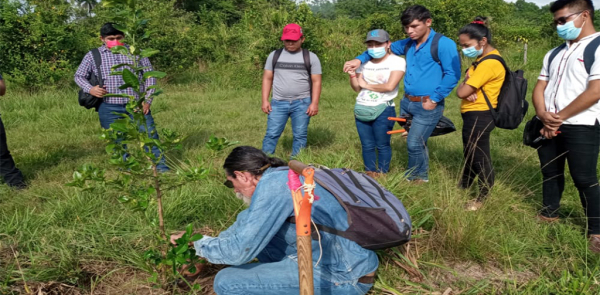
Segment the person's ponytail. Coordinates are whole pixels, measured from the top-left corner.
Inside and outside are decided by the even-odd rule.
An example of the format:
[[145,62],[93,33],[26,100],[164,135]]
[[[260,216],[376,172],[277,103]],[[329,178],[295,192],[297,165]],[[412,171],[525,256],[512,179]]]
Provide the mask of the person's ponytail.
[[286,162],[278,158],[272,157],[268,157],[265,153],[258,149],[250,146],[240,146],[233,149],[232,151],[225,160],[223,167],[226,172],[229,176],[235,177],[234,171],[244,171],[252,173],[254,175],[261,175],[270,167],[276,167],[287,166]]
[[489,26],[489,21],[487,17],[477,16],[474,21],[468,24],[460,29],[458,35],[467,34],[470,39],[474,39],[480,42],[484,37],[487,39],[487,43],[492,44],[492,38],[491,31],[488,26]]

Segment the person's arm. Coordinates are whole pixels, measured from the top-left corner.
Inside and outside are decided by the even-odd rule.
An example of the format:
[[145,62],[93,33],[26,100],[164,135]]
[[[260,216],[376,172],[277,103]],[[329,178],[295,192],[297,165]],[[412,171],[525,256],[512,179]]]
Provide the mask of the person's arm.
[[354,71],[349,71],[348,73],[349,75],[350,85],[352,89],[356,92],[360,92],[362,88],[359,85],[359,80],[362,79],[362,75],[361,73],[357,73]]
[[405,73],[404,71],[392,71],[389,78],[388,82],[384,84],[367,84],[364,79],[358,79],[360,87],[364,89],[370,90],[376,92],[389,92],[394,90],[398,85]]
[[5,83],[1,74],[0,75],[0,96],[1,96],[5,95],[6,89]]
[[293,207],[292,198],[288,197],[291,193],[285,180],[275,175],[263,175],[253,195],[250,207],[239,214],[234,225],[223,234],[216,237],[206,237],[194,243],[197,255],[215,264],[240,265],[249,262],[259,254],[268,244],[286,221],[293,213]]
[[88,79],[93,73],[93,67],[95,67],[95,63],[92,56],[91,52],[88,52],[84,57],[75,74],[74,79],[76,83],[83,91],[83,92],[88,93],[96,97],[101,98],[107,93],[106,89],[101,87],[97,85],[93,86],[89,83]]
[[559,117],[563,120],[566,120],[576,115],[589,108],[595,104],[597,104],[600,99],[600,80],[593,80],[589,81],[588,85],[585,91],[579,95],[576,99],[558,113]]
[[465,78],[461,84],[460,83],[458,87],[456,92],[458,97],[462,99],[466,99],[473,94],[476,93],[477,89],[471,85],[467,84],[468,78],[469,80],[469,76],[468,73],[465,77]]
[[[142,93],[148,89],[147,93],[146,92],[145,100],[143,104],[143,113],[148,115],[154,97],[151,95],[155,92],[156,88],[149,89],[148,88],[157,84],[157,79],[154,77],[149,77],[144,81],[143,85],[140,85],[140,93]],[[150,71],[154,70],[150,61],[149,58],[142,58],[140,61],[140,66],[144,67],[142,75]],[[142,80],[143,76],[138,79]]]
[[263,74],[262,85],[262,105],[261,109],[265,114],[269,114],[270,113],[272,109],[269,100],[269,98],[271,91],[273,83],[274,73],[272,70],[264,70]]
[[545,127],[540,132],[544,137],[549,138],[554,137],[556,132],[562,123],[563,121],[559,114],[548,112],[546,107],[544,93],[549,81],[549,53],[544,57],[543,66],[533,91],[532,101],[537,117],[541,120]]
[[460,59],[457,51],[455,42],[445,37],[442,37],[439,42],[439,56],[444,76],[441,82],[435,90],[431,98],[434,103],[438,103],[448,96],[457,84],[461,76],[461,68]]
[[[371,60],[371,58],[366,50],[360,55],[354,59],[345,63],[344,68],[344,72],[347,72],[351,70],[356,70],[360,65],[365,63]],[[391,52],[397,55],[405,55],[404,48],[408,42],[412,41],[409,37],[408,39],[399,40],[392,43],[390,48]]]
[[322,87],[322,75],[320,74],[311,74],[312,87],[311,102],[306,112],[309,116],[314,116],[318,114],[318,106],[320,98]]
[[79,87],[86,93],[90,93],[90,90],[93,86],[89,83],[88,78],[93,72],[93,68],[94,62],[91,53],[87,53],[84,57],[77,70],[74,76],[74,80]]
[[499,62],[494,60],[490,60],[480,63],[478,67],[469,74],[466,75],[463,81],[457,88],[457,96],[462,99],[470,99],[474,94],[476,98],[476,92],[489,82],[500,77],[504,78],[506,73],[502,70],[498,69],[503,69],[503,65]]
[[322,70],[320,60],[316,54],[309,52],[311,69],[311,73],[310,77],[312,84],[311,99],[311,103],[308,108],[306,112],[309,116],[314,116],[318,114],[318,107],[320,99],[322,88]]

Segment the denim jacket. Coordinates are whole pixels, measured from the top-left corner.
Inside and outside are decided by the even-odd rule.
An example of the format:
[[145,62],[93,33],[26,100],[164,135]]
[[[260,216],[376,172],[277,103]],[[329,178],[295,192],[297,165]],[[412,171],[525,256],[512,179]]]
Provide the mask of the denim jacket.
[[[260,180],[252,197],[250,207],[239,214],[234,224],[217,237],[210,237],[206,236],[194,243],[197,255],[215,264],[241,265],[249,262],[256,257],[261,262],[271,262],[280,261],[287,258],[297,260],[296,235],[295,225],[286,221],[293,213],[293,204],[290,190],[287,184],[288,170],[269,168],[265,172]],[[314,276],[324,276],[335,282],[344,282],[353,281],[376,270],[378,266],[378,259],[375,252],[363,248],[354,242],[339,236],[320,231],[321,238],[322,254],[317,240],[312,241],[313,266],[321,258],[319,264],[314,269]],[[315,223],[332,227],[341,230],[346,230],[348,225],[346,212],[333,195],[317,184],[314,194],[320,198],[313,203],[312,218]]]

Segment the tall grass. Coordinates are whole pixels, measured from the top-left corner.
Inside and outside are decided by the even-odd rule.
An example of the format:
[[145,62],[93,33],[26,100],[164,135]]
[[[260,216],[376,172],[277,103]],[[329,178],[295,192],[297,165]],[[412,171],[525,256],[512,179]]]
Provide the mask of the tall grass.
[[[479,212],[464,212],[463,205],[474,195],[456,188],[463,162],[460,132],[429,139],[431,182],[421,186],[409,185],[401,175],[407,166],[406,143],[401,137],[392,137],[393,155],[391,172],[380,181],[404,202],[412,217],[416,236],[405,255],[414,257],[422,279],[411,278],[396,262],[407,263],[395,253],[382,253],[375,295],[394,290],[410,294],[428,294],[449,289],[467,294],[599,294],[600,258],[587,250],[584,214],[576,191],[570,181],[564,193],[561,222],[553,225],[539,224],[534,218],[541,205],[541,178],[536,151],[521,144],[522,127],[513,131],[495,129],[491,139],[492,158],[497,174],[496,185],[489,199]],[[64,186],[79,165],[92,162],[102,167],[108,167],[99,134],[97,115],[78,106],[74,89],[39,93],[15,92],[10,90],[0,101],[0,109],[8,134],[8,143],[15,159],[31,184],[28,190],[14,191],[0,184],[0,293],[17,293],[24,280],[29,283],[57,281],[85,292],[136,294],[146,285],[142,271],[146,268],[141,255],[151,242],[151,231],[141,217],[120,205],[115,196],[104,192],[83,192]],[[167,156],[171,166],[188,167],[186,161],[211,168],[210,177],[202,183],[187,185],[165,196],[166,228],[179,231],[187,222],[219,232],[230,225],[243,206],[222,183],[224,176],[220,168],[228,151],[218,154],[203,147],[211,134],[260,148],[266,125],[266,117],[260,110],[260,85],[249,88],[235,87],[235,80],[225,75],[214,74],[215,83],[208,85],[186,84],[167,85],[165,95],[156,99],[152,110],[159,128],[169,128],[188,135],[182,152]],[[319,115],[311,119],[307,149],[299,157],[304,162],[362,170],[360,145],[353,118],[354,93],[345,79],[327,78],[324,85]],[[517,57],[523,54],[515,49],[501,50],[512,68],[525,68],[532,89],[544,54],[551,46],[541,43],[529,56],[530,63],[524,66]],[[445,115],[461,128],[458,98],[453,93],[447,99]],[[275,155],[287,159],[291,152],[292,135],[288,125],[280,141]],[[19,272],[17,260],[24,271]],[[260,68],[254,74],[260,78]]]

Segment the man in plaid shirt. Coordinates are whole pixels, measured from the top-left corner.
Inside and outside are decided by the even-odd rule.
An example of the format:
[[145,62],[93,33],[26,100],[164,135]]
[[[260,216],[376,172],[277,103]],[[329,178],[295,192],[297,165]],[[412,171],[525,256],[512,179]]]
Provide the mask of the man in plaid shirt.
[[[100,53],[102,62],[101,67],[101,73],[104,83],[104,87],[96,86],[92,86],[88,80],[92,73],[98,76],[98,72],[91,52],[87,53],[75,74],[75,81],[83,91],[97,97],[101,98],[108,93],[117,94],[127,94],[139,98],[131,88],[123,89],[118,88],[125,83],[121,75],[110,75],[112,67],[119,64],[133,64],[133,61],[125,55],[112,53],[110,48],[120,45],[125,45],[121,41],[124,37],[124,33],[114,28],[111,23],[105,23],[100,30],[102,40],[104,45],[98,48]],[[119,114],[127,114],[126,105],[130,99],[123,97],[104,97],[102,102],[98,109],[100,123],[102,128],[109,129],[111,124],[116,120],[121,118]],[[158,139],[158,134],[154,132],[155,128],[154,120],[151,114],[150,108],[152,101],[151,95],[154,91],[154,89],[149,90],[142,110],[146,117],[147,129],[152,138]],[[156,84],[156,79],[152,77],[145,80],[144,84],[146,88],[140,86],[140,91],[142,92],[149,87]],[[148,58],[142,58],[140,61],[141,66],[145,67],[144,72],[153,70],[150,62]],[[161,158],[159,165],[157,167],[159,171],[164,172],[170,170],[165,164],[164,158]],[[155,146],[152,151],[157,158],[160,156],[160,151]],[[140,126],[140,130],[145,130],[144,126]],[[142,76],[138,77],[141,81]]]

